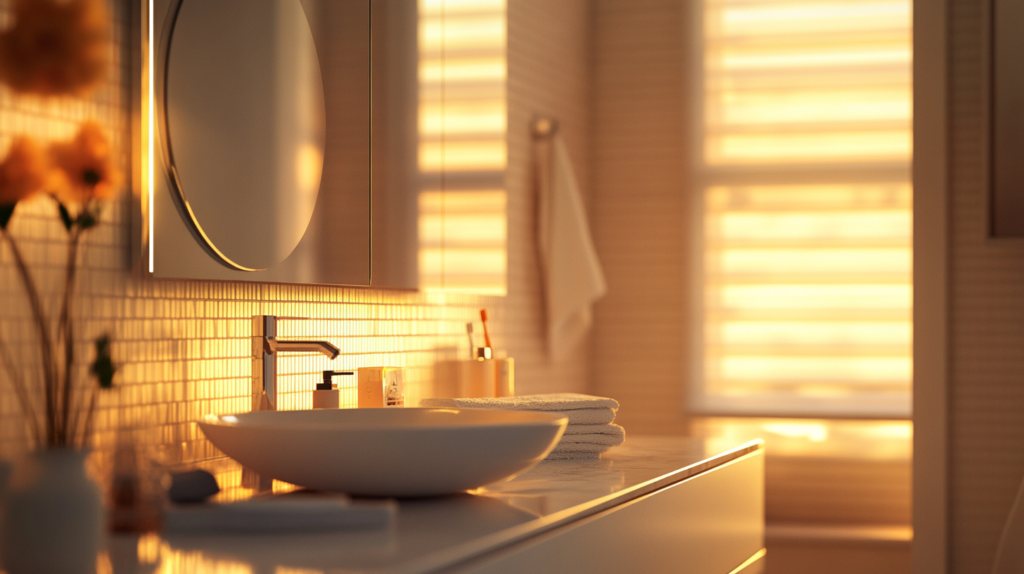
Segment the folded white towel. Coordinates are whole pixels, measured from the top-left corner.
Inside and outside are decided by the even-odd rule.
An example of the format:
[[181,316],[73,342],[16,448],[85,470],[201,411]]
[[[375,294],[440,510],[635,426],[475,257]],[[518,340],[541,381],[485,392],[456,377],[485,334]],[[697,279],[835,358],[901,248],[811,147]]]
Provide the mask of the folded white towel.
[[564,443],[560,441],[551,452],[553,453],[576,452],[592,452],[601,453],[606,451],[612,446],[608,445],[585,443]]
[[621,445],[624,441],[624,436],[620,436],[601,434],[588,434],[584,435],[564,435],[559,442],[559,446],[566,445],[590,444],[597,445],[603,445],[611,447]]
[[542,411],[566,416],[569,420],[565,434],[546,459],[550,460],[575,460],[594,459],[610,448],[622,444],[625,434],[621,426],[611,424],[614,419],[619,403],[613,399],[574,393],[555,393],[494,398],[429,398],[420,400],[420,407],[459,408],[493,408],[507,410],[525,410]]
[[582,426],[597,426],[609,424],[615,419],[615,411],[609,408],[599,408],[597,409],[579,409],[564,411],[545,411],[554,414],[561,414],[568,418],[568,428],[572,428],[577,425]]
[[594,460],[600,460],[601,452],[590,452],[568,451],[566,452],[554,452],[548,455],[545,459],[545,461],[571,461]]
[[614,399],[575,393],[553,393],[510,397],[484,398],[458,398],[448,399],[430,398],[421,400],[420,405],[430,407],[493,408],[514,410],[564,411],[582,409],[596,409],[601,408],[618,409],[619,403]]
[[571,423],[564,433],[566,435],[584,435],[597,434],[617,436],[624,438],[625,435],[624,428],[615,424],[582,424],[572,425]]

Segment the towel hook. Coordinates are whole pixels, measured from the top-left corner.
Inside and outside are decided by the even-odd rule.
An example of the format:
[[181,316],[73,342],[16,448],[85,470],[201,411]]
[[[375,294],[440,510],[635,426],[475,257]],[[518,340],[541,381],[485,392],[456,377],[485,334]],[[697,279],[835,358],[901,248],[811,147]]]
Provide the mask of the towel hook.
[[545,117],[537,117],[533,120],[532,131],[534,139],[546,139],[555,135],[558,131],[559,123],[556,119]]

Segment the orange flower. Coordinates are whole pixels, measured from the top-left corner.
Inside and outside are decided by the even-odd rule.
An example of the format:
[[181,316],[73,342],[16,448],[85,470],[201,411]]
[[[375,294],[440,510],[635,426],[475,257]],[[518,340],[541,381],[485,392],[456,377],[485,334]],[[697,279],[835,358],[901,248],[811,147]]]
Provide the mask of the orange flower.
[[79,131],[71,141],[51,144],[50,155],[56,170],[52,185],[54,192],[63,203],[84,203],[92,199],[107,199],[112,196],[120,178],[113,164],[112,150],[102,127],[94,121],[86,121],[80,127]]
[[108,17],[102,0],[13,0],[13,25],[0,35],[0,78],[16,92],[47,96],[64,95],[83,95],[92,87],[104,79],[108,54]]
[[19,136],[12,143],[7,155],[0,165],[0,206],[15,204],[19,201],[27,198],[40,191],[46,181],[47,169],[46,157],[41,147],[33,140],[26,136]]

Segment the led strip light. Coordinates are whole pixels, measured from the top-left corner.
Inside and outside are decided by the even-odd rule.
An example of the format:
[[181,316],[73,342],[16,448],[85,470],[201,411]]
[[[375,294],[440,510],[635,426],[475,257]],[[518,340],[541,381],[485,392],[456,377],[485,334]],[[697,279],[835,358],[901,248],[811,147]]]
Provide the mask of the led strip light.
[[154,58],[154,0],[148,0],[148,47],[147,51],[148,63],[148,130],[147,134],[148,156],[147,174],[148,216],[148,238],[149,272],[154,273],[154,170],[153,166],[154,158]]

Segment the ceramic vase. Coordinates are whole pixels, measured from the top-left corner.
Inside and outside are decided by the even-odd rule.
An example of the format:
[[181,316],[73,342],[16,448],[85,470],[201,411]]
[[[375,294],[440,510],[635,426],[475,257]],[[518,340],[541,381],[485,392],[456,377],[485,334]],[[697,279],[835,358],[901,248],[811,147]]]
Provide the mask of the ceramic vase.
[[51,573],[94,574],[102,530],[102,513],[101,494],[97,485],[85,472],[86,452],[67,449],[49,449],[27,455],[16,466],[7,491],[0,531],[0,553],[9,574],[47,574]]

